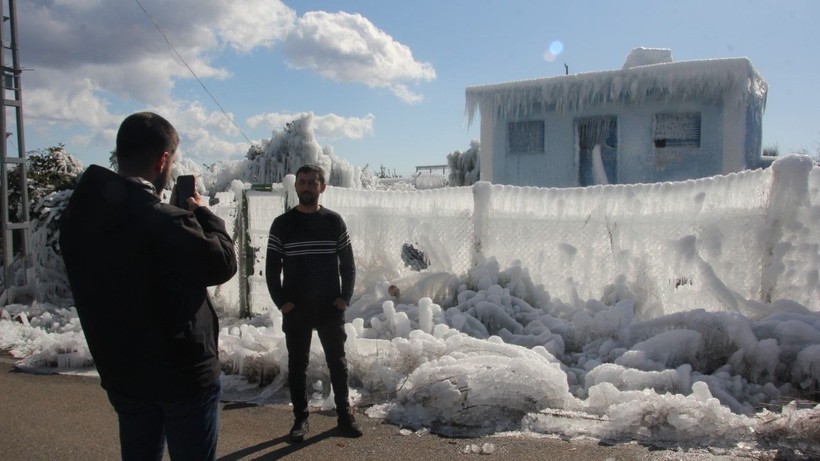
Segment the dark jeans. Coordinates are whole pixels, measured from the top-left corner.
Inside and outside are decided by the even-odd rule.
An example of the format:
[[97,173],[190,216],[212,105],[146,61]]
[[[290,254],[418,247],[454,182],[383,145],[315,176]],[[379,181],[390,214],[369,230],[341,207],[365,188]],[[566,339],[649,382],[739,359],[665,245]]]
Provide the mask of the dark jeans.
[[170,458],[175,461],[182,460],[215,460],[219,426],[219,404],[221,392],[221,386],[218,379],[214,386],[178,400],[160,402],[136,400],[108,391],[109,400],[117,413],[119,421],[119,431],[122,460],[161,460],[166,439]]
[[286,336],[286,344],[288,352],[288,383],[294,415],[297,419],[305,418],[309,415],[306,382],[306,372],[309,360],[312,331],[316,330],[324,350],[329,371],[337,412],[340,414],[349,410],[348,370],[344,347],[347,336],[344,330],[344,312],[332,306],[315,312],[297,305],[292,312],[283,315],[283,330]]

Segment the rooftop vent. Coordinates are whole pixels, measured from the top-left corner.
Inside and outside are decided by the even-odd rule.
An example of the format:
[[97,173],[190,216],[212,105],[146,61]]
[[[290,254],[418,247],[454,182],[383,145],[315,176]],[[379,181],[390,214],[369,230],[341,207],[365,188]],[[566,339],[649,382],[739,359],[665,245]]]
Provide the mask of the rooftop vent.
[[672,63],[671,49],[653,48],[647,48],[639,47],[633,49],[629,54],[626,59],[623,69],[641,66],[666,63]]

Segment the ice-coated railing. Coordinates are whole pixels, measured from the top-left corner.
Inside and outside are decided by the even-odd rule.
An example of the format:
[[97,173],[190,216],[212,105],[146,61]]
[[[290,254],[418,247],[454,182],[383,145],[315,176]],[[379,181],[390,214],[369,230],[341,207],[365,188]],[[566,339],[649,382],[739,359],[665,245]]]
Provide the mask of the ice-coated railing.
[[[820,311],[818,284],[820,264],[820,171],[807,156],[789,156],[776,161],[771,168],[673,183],[595,186],[584,188],[542,188],[495,185],[483,182],[473,186],[420,191],[370,191],[329,187],[322,196],[322,204],[340,213],[347,222],[356,259],[358,275],[357,295],[366,292],[378,284],[404,277],[418,270],[465,275],[477,262],[496,259],[502,269],[517,264],[528,272],[533,282],[565,302],[584,302],[589,299],[606,300],[627,288],[645,314],[652,316],[699,308],[711,311],[752,310],[756,303],[787,299]],[[262,312],[273,306],[264,284],[264,261],[267,232],[272,221],[295,196],[291,181],[271,192],[247,191],[249,244],[255,249],[249,283],[249,301],[252,312]],[[424,265],[414,264],[411,257],[422,258]]]

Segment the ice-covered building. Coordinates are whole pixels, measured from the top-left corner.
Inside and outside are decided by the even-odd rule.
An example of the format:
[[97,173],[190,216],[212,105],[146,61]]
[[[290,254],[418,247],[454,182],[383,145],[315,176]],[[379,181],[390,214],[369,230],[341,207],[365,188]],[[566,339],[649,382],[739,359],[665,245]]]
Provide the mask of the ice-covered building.
[[628,56],[622,69],[469,87],[466,91],[466,111],[470,124],[479,110],[481,118],[481,179],[500,184],[551,187],[570,187],[597,184],[625,184],[682,180],[729,173],[763,166],[761,155],[762,118],[767,96],[767,84],[746,57],[674,62],[668,49],[635,48]]

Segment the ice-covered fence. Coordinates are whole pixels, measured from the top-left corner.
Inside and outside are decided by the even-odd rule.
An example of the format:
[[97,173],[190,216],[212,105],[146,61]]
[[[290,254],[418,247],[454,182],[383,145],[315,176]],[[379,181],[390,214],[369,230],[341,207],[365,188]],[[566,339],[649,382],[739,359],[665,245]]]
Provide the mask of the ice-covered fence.
[[245,252],[244,258],[240,257],[240,262],[244,262],[243,268],[239,269],[247,274],[247,286],[245,290],[247,298],[242,301],[243,310],[248,309],[243,314],[254,312],[263,312],[275,307],[268,291],[264,274],[268,234],[273,219],[284,211],[286,207],[287,194],[282,184],[274,184],[271,191],[246,190],[244,197],[247,220],[243,222],[244,235],[240,251]]
[[[244,194],[243,190],[245,186],[239,181],[234,181],[233,189],[215,194],[216,203],[209,206],[212,212],[224,220],[227,232],[235,237],[237,244],[243,242],[243,235],[241,222],[245,217],[241,208],[237,206],[237,197],[241,198]],[[238,316],[247,291],[245,274],[239,270],[236,275],[227,282],[215,287],[210,287],[209,291],[214,302],[221,310]],[[242,251],[236,251],[240,268],[247,253]],[[241,244],[236,246],[241,249]]]
[[[322,197],[322,204],[341,213],[348,224],[358,269],[357,295],[373,290],[375,285],[405,277],[417,269],[463,275],[478,261],[495,258],[503,268],[518,264],[527,271],[534,282],[565,302],[583,302],[588,299],[612,300],[628,290],[646,315],[697,309],[753,311],[756,303],[788,298],[817,311],[820,258],[820,173],[806,156],[780,159],[771,168],[674,183],[595,186],[586,188],[551,189],[480,184],[474,186],[421,191],[367,191],[329,187]],[[261,312],[272,306],[264,285],[264,257],[267,231],[274,217],[283,211],[289,193],[293,195],[292,182],[277,193],[248,192],[250,244],[255,250],[249,297],[253,312]],[[420,266],[408,261],[408,246],[424,261]]]
[[357,268],[358,288],[366,290],[369,285],[406,276],[416,270],[447,272],[457,275],[465,275],[474,263],[473,193],[470,187],[461,187],[419,191],[366,191],[328,187],[322,198],[322,204],[340,213],[347,223],[353,247]]
[[[328,187],[321,199],[322,204],[342,215],[348,226],[357,266],[357,295],[373,288],[375,284],[396,279],[418,270],[434,270],[461,275],[466,273],[473,264],[472,192],[470,188],[452,188],[429,191],[406,192],[398,191],[367,191]],[[252,313],[264,312],[273,306],[265,284],[264,272],[268,232],[273,219],[286,210],[286,205],[293,206],[295,194],[292,179],[283,185],[275,184],[271,192],[249,190],[245,192],[245,243],[239,246],[246,252],[248,277],[246,303]]]
[[721,284],[738,291],[745,298],[757,299],[761,280],[760,260],[765,250],[759,234],[765,223],[770,172],[761,170],[699,180],[670,183],[601,186],[567,189],[544,189],[481,185],[477,186],[477,208],[486,208],[485,221],[480,231],[481,253],[497,259],[503,268],[516,263],[528,270],[535,283],[542,283],[552,296],[560,297],[564,302],[604,298],[608,284],[621,284],[630,290],[644,309],[660,308],[667,313],[695,308],[724,311],[720,298],[729,296]]

